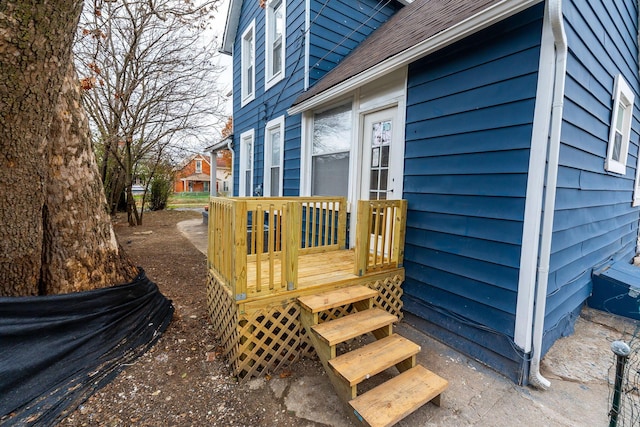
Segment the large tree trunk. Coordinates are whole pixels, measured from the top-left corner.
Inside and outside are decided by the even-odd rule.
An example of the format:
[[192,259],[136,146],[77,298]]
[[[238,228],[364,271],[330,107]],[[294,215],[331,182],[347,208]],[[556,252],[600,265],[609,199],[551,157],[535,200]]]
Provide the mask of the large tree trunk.
[[106,201],[95,158],[91,145],[88,122],[81,103],[80,89],[73,65],[70,61],[47,139],[49,143],[46,194],[44,210],[44,236],[41,293],[64,293],[94,289],[128,281],[136,272],[118,246],[107,211]]
[[[100,272],[88,279],[84,276],[92,273],[92,268],[106,259],[114,258],[112,233],[103,217],[87,218],[103,207],[102,203],[97,201],[90,212],[81,208],[90,203],[86,192],[80,195],[81,201],[73,200],[79,178],[83,185],[93,188],[93,182],[84,181],[90,174],[85,170],[95,167],[87,153],[82,154],[84,145],[60,147],[47,147],[47,137],[59,96],[62,83],[71,61],[71,47],[82,5],[82,0],[0,0],[0,265],[0,296],[38,295],[41,291],[63,291],[87,288],[86,281],[95,285],[104,284],[107,275]],[[47,225],[46,247],[43,232],[45,203],[52,204],[47,209],[47,221],[70,228],[70,221],[60,218],[60,213],[51,210],[64,211],[77,228],[88,227],[84,234],[75,233],[69,237]],[[57,182],[47,186],[47,154],[50,148],[61,157],[52,159],[53,163],[71,161]],[[59,267],[70,260],[63,274],[53,273],[50,268],[43,268],[43,259],[53,263]],[[93,233],[98,237],[85,248],[86,241],[71,241]],[[61,106],[60,114],[77,114],[79,108]],[[41,280],[43,270],[47,275],[46,280],[53,281],[65,277],[68,283],[48,283]],[[94,254],[100,238],[105,238],[102,254]],[[46,197],[45,187],[60,193]],[[52,252],[65,248],[68,252],[59,256]],[[65,188],[61,181],[70,180],[70,185]],[[74,120],[61,126],[73,127]],[[66,241],[52,242],[60,237]],[[114,268],[118,262],[114,261],[110,268]]]

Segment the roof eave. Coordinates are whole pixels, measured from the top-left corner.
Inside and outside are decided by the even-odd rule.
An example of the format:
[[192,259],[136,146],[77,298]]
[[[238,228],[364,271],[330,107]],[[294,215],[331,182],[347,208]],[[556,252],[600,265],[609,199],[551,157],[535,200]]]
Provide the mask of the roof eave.
[[242,0],[230,0],[229,8],[228,9],[223,37],[222,47],[218,50],[221,53],[232,55],[234,42],[239,24]]
[[227,149],[229,144],[233,142],[233,134],[228,135],[228,136],[214,144],[205,148],[205,151],[211,153],[218,151],[222,149]]
[[460,40],[543,1],[544,0],[504,0],[474,15],[390,58],[324,91],[293,106],[286,111],[291,116],[317,107],[331,100],[377,79]]

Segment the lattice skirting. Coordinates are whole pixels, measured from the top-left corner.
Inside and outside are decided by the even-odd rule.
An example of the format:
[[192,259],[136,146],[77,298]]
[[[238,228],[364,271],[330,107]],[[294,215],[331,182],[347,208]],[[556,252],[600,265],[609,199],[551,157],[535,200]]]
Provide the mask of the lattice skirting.
[[[210,274],[207,285],[207,296],[208,310],[214,329],[220,338],[224,349],[223,355],[228,358],[235,374],[242,380],[268,373],[275,372],[284,367],[291,365],[302,357],[315,357],[315,352],[299,319],[300,307],[295,300],[281,307],[261,309],[247,315],[238,313],[237,306],[230,292]],[[401,285],[403,280],[400,275],[364,284],[379,291],[379,296],[373,304],[402,319]],[[322,313],[321,318],[324,321],[340,317],[353,309],[349,307],[332,309]]]

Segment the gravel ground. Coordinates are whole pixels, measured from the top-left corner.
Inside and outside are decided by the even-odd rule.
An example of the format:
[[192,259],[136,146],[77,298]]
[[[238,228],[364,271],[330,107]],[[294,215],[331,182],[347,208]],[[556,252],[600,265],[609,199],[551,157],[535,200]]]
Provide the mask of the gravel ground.
[[[144,213],[143,227],[128,227],[124,217],[116,221],[115,228],[119,240],[136,264],[144,268],[148,277],[156,283],[164,295],[173,301],[175,312],[172,322],[157,344],[134,363],[126,367],[115,380],[96,393],[58,425],[65,426],[299,426],[302,421],[286,409],[282,393],[272,393],[270,387],[255,387],[255,382],[238,384],[225,361],[220,358],[219,344],[206,316],[206,257],[193,246],[176,228],[177,222],[201,216],[198,211],[161,211]],[[293,379],[301,373],[319,369],[319,364],[312,361],[304,361],[296,365],[295,371],[285,371],[271,374],[274,380],[281,378]],[[323,424],[305,420],[305,426],[319,426]]]

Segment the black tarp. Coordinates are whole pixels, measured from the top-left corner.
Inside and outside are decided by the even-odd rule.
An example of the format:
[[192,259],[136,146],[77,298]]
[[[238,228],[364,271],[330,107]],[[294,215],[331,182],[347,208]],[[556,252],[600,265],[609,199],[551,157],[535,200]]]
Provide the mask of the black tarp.
[[45,426],[53,425],[73,410],[93,393],[113,379],[125,365],[142,354],[155,343],[170,322],[173,314],[173,304],[161,294],[157,286],[146,277],[143,269],[132,283],[89,291],[59,295],[31,297],[0,297],[0,426],[24,425]]

